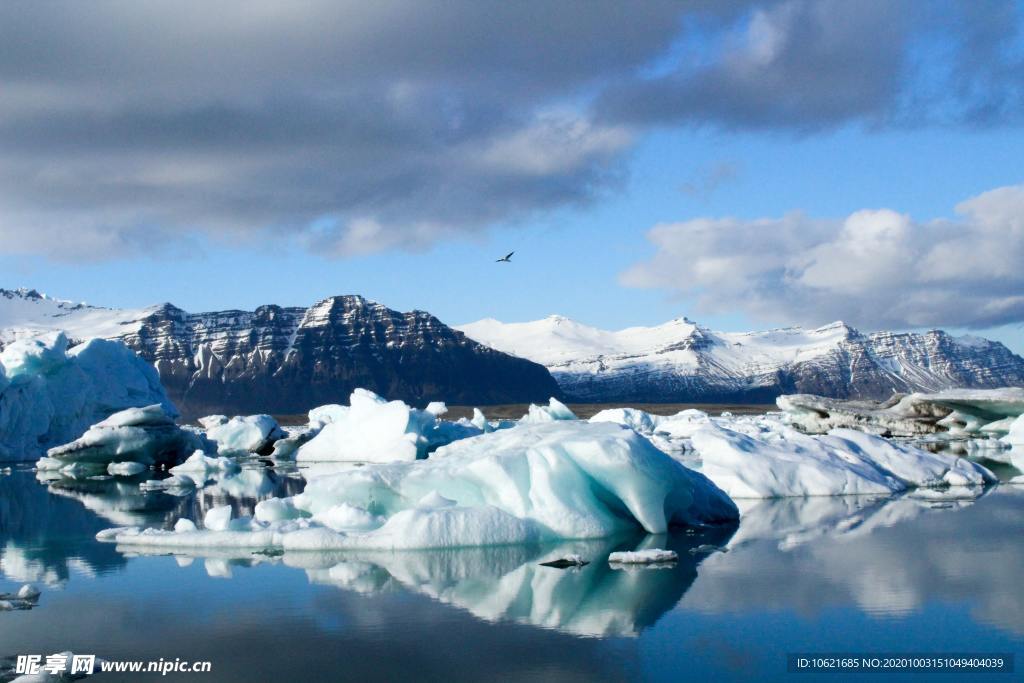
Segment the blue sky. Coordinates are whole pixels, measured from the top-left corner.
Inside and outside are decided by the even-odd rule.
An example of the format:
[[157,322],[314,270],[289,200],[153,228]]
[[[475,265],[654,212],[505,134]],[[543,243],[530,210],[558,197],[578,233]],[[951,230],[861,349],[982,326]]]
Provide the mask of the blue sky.
[[[31,286],[58,297],[123,308],[170,301],[190,311],[252,307],[265,303],[307,305],[330,294],[359,293],[398,309],[422,308],[453,324],[489,317],[515,322],[557,313],[605,328],[655,324],[681,315],[724,330],[824,324],[843,317],[862,329],[940,327],[983,334],[1024,353],[1024,280],[1001,261],[1024,255],[1024,237],[1014,196],[1000,196],[975,213],[956,212],[957,205],[992,190],[1022,186],[1024,137],[1015,109],[1024,80],[1019,55],[1019,3],[991,3],[989,12],[966,9],[960,21],[921,18],[935,3],[864,3],[855,11],[839,2],[744,2],[729,10],[683,12],[672,2],[664,9],[680,26],[667,32],[655,19],[622,29],[616,5],[592,6],[585,34],[565,37],[580,21],[568,10],[547,59],[558,60],[578,42],[628,35],[611,58],[579,47],[566,73],[550,77],[551,63],[505,65],[522,45],[472,46],[482,54],[472,68],[456,58],[420,69],[415,55],[396,54],[392,70],[319,75],[306,90],[279,86],[293,75],[284,67],[265,81],[253,76],[263,55],[305,77],[314,58],[352,60],[344,41],[363,45],[366,35],[318,34],[302,16],[280,30],[302,32],[321,52],[289,54],[242,34],[238,47],[212,46],[209,59],[241,70],[214,81],[179,55],[128,42],[118,46],[142,65],[108,80],[66,65],[83,59],[100,69],[107,53],[90,49],[112,39],[100,21],[58,29],[81,34],[62,64],[0,63],[0,77],[27,92],[0,127],[0,176],[19,185],[0,195],[0,262],[7,286]],[[861,227],[842,228],[855,211],[889,209],[907,220],[893,229],[889,215],[871,214],[871,243],[850,243]],[[36,94],[69,80],[82,97],[54,103]],[[512,29],[530,46],[548,39],[528,15]],[[750,234],[796,231],[777,249],[751,243]],[[691,240],[699,217],[718,220],[714,242]],[[458,24],[437,28],[438,45],[458,44]],[[386,66],[388,45],[371,41],[360,48]],[[947,275],[901,274],[910,264],[928,262]],[[970,41],[1003,42],[999,54],[983,55]],[[668,223],[666,243],[652,244],[647,232]],[[967,263],[973,236],[982,235],[983,248]],[[873,270],[896,249],[905,260]],[[435,52],[421,17],[418,39]],[[996,313],[972,314],[991,301],[1001,302]],[[160,20],[132,14],[109,23]],[[510,265],[492,262],[511,249],[517,252]],[[233,65],[239,55],[256,59],[251,68]],[[1009,36],[990,33],[1012,18]],[[39,117],[42,106],[70,116]],[[777,222],[797,211],[796,228]],[[38,16],[27,26],[44,26],[54,17]],[[749,268],[762,254],[772,267]],[[714,271],[725,260],[746,266]],[[169,111],[152,112],[154,97]],[[218,36],[217,17],[205,27]]]

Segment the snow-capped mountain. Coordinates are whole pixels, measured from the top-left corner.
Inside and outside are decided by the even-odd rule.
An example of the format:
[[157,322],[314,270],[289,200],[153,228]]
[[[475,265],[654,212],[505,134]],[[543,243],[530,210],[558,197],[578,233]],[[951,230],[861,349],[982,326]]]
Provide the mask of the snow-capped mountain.
[[63,329],[74,342],[94,337],[120,339],[155,366],[169,395],[184,415],[192,416],[214,412],[243,413],[255,412],[298,413],[317,405],[345,401],[353,388],[364,387],[391,398],[420,403],[431,400],[482,404],[544,400],[559,393],[557,384],[541,365],[482,346],[424,311],[399,312],[358,296],[329,297],[308,308],[267,305],[250,312],[237,310],[192,314],[168,303],[141,309],[109,309],[50,298],[33,290],[0,290],[0,343],[46,331]]
[[614,331],[599,330],[560,316],[552,316],[540,321],[507,324],[490,318],[457,327],[479,343],[546,365],[569,400],[601,402],[632,402],[768,401],[783,393],[811,393],[840,398],[887,398],[892,392],[933,391],[956,387],[986,388],[1024,385],[1024,360],[999,343],[976,337],[955,337],[938,330],[922,333],[879,332],[864,334],[840,321],[814,330],[791,328],[745,333],[714,332],[682,317],[656,327],[637,327]]

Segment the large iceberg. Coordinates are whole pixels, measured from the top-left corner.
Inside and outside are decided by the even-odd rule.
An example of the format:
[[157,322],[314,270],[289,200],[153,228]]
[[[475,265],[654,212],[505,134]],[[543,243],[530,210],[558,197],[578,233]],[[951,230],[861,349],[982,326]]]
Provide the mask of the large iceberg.
[[623,423],[643,434],[659,447],[704,474],[734,498],[767,498],[771,497],[894,493],[917,487],[973,486],[975,496],[978,488],[995,481],[995,476],[981,465],[949,454],[931,453],[912,446],[853,429],[834,429],[825,435],[810,435],[784,424],[777,415],[712,417],[700,411],[689,410],[670,416],[655,416],[633,409],[612,409],[596,414],[591,421]]
[[387,401],[369,390],[357,389],[350,395],[350,406],[324,406],[310,412],[310,427],[324,425],[318,434],[298,448],[296,458],[298,462],[354,461],[373,462],[410,461],[425,457],[430,450],[454,440],[482,434],[484,430],[470,423],[449,422],[436,419],[446,411],[444,404],[434,403],[425,410],[414,409],[401,401]]
[[826,433],[833,428],[852,428],[885,436],[917,436],[936,433],[946,433],[957,436],[986,435],[1005,433],[1013,419],[1024,413],[1024,388],[1002,388],[998,389],[958,389],[929,393],[916,393],[908,395],[896,395],[884,402],[861,400],[843,400],[805,394],[780,396],[776,401],[786,421],[809,433]]
[[35,461],[49,449],[77,438],[91,426],[126,408],[160,404],[168,415],[178,414],[162,388],[156,371],[121,342],[95,339],[71,348],[64,333],[54,333],[32,338],[21,339],[8,344],[0,354],[0,461]]
[[663,533],[672,525],[699,525],[735,521],[738,511],[728,496],[701,474],[689,470],[631,430],[615,425],[564,420],[502,430],[442,447],[428,460],[356,467],[312,480],[302,494],[274,503],[262,503],[255,519],[234,519],[225,530],[175,532],[153,529],[114,529],[99,536],[119,543],[179,547],[249,547],[293,550],[430,548],[496,545],[574,538],[601,538],[632,531]]
[[852,429],[837,429],[824,436],[809,436],[783,425],[765,421],[759,425],[733,425],[733,430],[711,423],[695,431],[691,438],[693,447],[700,460],[700,470],[733,498],[769,498],[773,497],[893,493],[916,487],[983,486],[996,481],[995,476],[982,466],[959,457],[929,452]]
[[47,457],[65,463],[84,463],[104,465],[129,462],[146,464],[163,463],[175,463],[186,453],[195,449],[200,443],[196,435],[178,427],[162,405],[154,404],[140,408],[130,408],[116,413],[92,426],[79,438],[69,443],[47,450]]

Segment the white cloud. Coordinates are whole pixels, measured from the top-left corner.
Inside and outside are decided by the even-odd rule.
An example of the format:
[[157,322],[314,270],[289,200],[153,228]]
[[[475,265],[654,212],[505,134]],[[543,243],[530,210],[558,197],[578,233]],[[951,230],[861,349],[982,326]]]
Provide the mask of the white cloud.
[[801,213],[763,219],[703,218],[654,226],[647,235],[657,249],[652,259],[627,270],[620,279],[628,286],[663,288],[696,298],[703,311],[740,310],[762,319],[820,324],[837,318],[870,328],[893,326],[989,326],[1024,321],[1024,184],[991,190],[956,205],[956,220],[920,221],[888,209],[860,210],[841,220],[811,218]]

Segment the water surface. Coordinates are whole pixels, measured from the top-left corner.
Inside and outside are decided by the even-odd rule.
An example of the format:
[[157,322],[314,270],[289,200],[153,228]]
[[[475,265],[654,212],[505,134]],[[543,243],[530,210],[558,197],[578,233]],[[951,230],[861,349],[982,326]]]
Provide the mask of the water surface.
[[[31,580],[44,591],[36,609],[0,613],[0,657],[71,650],[111,659],[210,659],[213,673],[168,675],[164,680],[268,681],[273,680],[787,680],[786,653],[813,651],[1016,652],[1024,650],[1024,488],[1001,485],[975,501],[929,500],[913,496],[820,498],[744,502],[739,528],[679,531],[663,537],[635,536],[604,541],[427,552],[289,553],[281,557],[207,551],[200,555],[146,555],[93,540],[96,531],[119,524],[168,525],[181,516],[200,517],[207,508],[230,502],[238,513],[250,512],[258,499],[301,491],[301,472],[254,466],[185,497],[138,492],[137,480],[40,481],[25,468],[0,477],[0,593]],[[669,568],[622,571],[604,561],[609,551],[664,546],[678,551],[681,560]],[[540,567],[538,561],[572,551],[594,560],[580,571]],[[160,675],[134,676],[96,680],[159,680]],[[701,546],[718,546],[728,552],[690,552]]]

